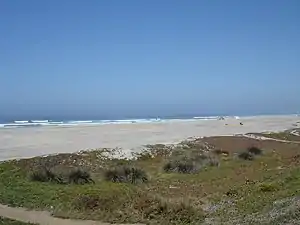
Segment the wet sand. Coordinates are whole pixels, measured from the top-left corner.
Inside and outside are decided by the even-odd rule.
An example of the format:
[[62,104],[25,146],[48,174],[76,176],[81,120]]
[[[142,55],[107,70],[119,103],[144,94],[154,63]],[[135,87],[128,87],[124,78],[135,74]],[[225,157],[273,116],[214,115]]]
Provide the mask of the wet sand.
[[[6,128],[0,129],[0,160],[3,160],[51,154],[55,153],[74,152],[81,150],[100,148],[113,148],[118,147],[123,149],[125,155],[130,155],[130,152],[140,150],[144,144],[155,144],[159,143],[166,144],[176,143],[190,137],[213,136],[240,134],[251,132],[278,131],[297,127],[300,127],[300,117],[292,115],[290,116],[271,116],[245,117],[238,120],[233,118],[221,120],[175,121],[169,122],[134,124],[117,124],[95,125],[90,126],[83,125],[64,127],[46,127],[24,128]],[[239,125],[241,121],[244,125]]]

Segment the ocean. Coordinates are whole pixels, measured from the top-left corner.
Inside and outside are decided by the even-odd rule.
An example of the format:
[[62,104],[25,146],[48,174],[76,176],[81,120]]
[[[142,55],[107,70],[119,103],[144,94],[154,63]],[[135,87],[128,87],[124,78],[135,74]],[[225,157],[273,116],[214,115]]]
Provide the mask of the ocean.
[[29,120],[2,120],[0,123],[0,128],[26,128],[30,127],[53,126],[68,126],[89,125],[93,125],[116,124],[121,124],[144,123],[159,123],[177,121],[184,121],[207,120],[217,120],[223,117],[217,116],[183,116],[181,117],[173,117],[159,118],[161,117],[153,118],[126,119],[98,120],[53,120],[49,119],[41,120],[37,120],[33,119]]

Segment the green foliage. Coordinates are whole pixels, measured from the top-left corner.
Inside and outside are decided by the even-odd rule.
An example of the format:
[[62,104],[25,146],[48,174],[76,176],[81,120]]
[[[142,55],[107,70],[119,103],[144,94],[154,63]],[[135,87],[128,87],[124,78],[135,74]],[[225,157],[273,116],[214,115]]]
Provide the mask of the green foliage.
[[38,169],[34,171],[30,174],[30,179],[31,181],[44,182],[52,182],[60,184],[64,183],[62,178],[49,169],[45,167]]
[[135,184],[139,183],[143,183],[148,181],[148,177],[145,171],[139,168],[132,167],[126,166],[119,166],[119,167],[108,169],[105,171],[104,176],[105,180],[114,182],[127,183]]
[[68,181],[69,183],[80,184],[95,183],[93,179],[91,177],[90,173],[88,173],[88,172],[78,168],[77,168],[73,170],[68,174]]
[[196,173],[202,170],[203,168],[208,167],[215,166],[219,166],[219,160],[215,157],[206,153],[196,150],[183,150],[179,151],[174,151],[171,156],[169,161],[163,166],[163,170],[166,172],[187,173]]
[[256,155],[261,155],[263,151],[259,148],[257,147],[250,147],[246,150],[251,154]]
[[238,156],[240,159],[247,160],[251,161],[254,160],[254,155],[248,152],[242,152],[238,154]]

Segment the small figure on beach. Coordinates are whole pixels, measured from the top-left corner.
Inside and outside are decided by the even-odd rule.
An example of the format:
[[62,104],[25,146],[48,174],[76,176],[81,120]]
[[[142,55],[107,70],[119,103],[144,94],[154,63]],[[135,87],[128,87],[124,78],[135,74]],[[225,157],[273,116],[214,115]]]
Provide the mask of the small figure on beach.
[[240,125],[243,125],[242,121],[241,123],[240,121]]

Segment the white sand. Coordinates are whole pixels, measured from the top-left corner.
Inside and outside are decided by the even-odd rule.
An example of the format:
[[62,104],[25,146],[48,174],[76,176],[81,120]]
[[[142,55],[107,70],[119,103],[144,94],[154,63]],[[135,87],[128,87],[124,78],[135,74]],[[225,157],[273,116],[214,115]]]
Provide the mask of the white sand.
[[[0,129],[0,160],[28,157],[66,152],[75,152],[81,150],[107,147],[111,148],[118,147],[122,148],[127,155],[132,151],[138,151],[144,144],[171,143],[176,143],[190,137],[242,134],[250,132],[275,131],[279,131],[295,127],[296,122],[300,121],[299,117],[293,115],[289,116],[270,116],[246,117],[239,120],[233,119],[228,119],[221,121],[214,120],[200,121],[177,121],[161,123],[137,124],[115,124],[84,126],[84,125],[68,127],[47,127],[25,128],[6,128]],[[238,123],[243,122],[243,127]]]

